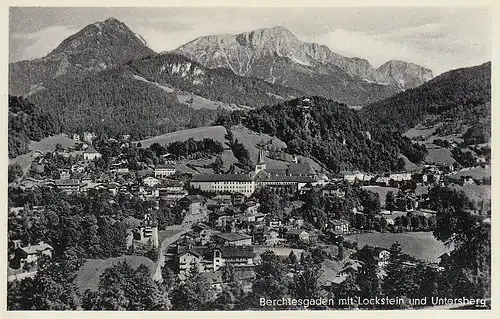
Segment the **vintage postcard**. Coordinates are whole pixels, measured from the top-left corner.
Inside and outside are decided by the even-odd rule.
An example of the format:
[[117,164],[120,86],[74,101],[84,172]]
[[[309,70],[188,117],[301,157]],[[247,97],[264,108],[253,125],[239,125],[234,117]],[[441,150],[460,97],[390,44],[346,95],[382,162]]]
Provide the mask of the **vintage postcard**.
[[491,310],[492,62],[492,9],[488,7],[443,7],[283,6],[170,6],[159,7],[59,7],[10,6],[8,12],[8,168],[6,185],[6,226],[7,310],[128,311],[239,311],[435,310]]

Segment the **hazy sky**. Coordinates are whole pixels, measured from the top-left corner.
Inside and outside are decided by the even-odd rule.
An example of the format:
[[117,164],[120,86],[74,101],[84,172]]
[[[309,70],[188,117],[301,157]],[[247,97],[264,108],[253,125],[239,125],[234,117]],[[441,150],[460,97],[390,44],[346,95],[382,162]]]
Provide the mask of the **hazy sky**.
[[237,33],[265,27],[280,25],[287,27],[301,40],[325,44],[334,52],[347,56],[365,58],[376,67],[391,59],[398,59],[419,64],[431,69],[435,75],[451,69],[479,64],[491,60],[491,11],[480,8],[274,8],[62,8],[10,8],[9,21],[9,62],[41,57],[50,52],[65,38],[91,23],[114,17],[124,22],[135,32],[144,37],[150,47],[157,52],[173,49],[199,36],[212,34]]

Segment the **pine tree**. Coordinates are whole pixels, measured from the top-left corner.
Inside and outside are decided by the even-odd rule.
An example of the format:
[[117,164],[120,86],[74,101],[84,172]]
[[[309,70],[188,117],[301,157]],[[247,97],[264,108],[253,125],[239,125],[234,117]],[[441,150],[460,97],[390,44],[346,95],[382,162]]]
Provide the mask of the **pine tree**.
[[405,267],[403,263],[406,259],[402,251],[401,246],[397,241],[391,245],[390,251],[390,255],[386,269],[387,276],[384,279],[382,286],[382,290],[384,295],[390,298],[409,297],[413,297],[416,288],[410,272]]

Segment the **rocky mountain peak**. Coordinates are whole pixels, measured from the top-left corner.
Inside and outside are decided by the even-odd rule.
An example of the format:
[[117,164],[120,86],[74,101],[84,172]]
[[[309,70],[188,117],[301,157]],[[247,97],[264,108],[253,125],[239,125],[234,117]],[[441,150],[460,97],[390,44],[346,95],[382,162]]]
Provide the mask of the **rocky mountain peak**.
[[288,29],[282,26],[269,27],[232,35],[228,34],[200,37],[178,48],[174,51],[211,68],[227,68],[239,75],[257,77],[273,83],[280,82],[285,85],[290,82],[285,79],[290,76],[290,72],[296,71],[306,74],[310,78],[312,74],[320,75],[331,74],[338,78],[340,72],[340,78],[351,77],[355,80],[364,80],[368,85],[375,84],[390,86],[397,90],[402,90],[419,85],[432,78],[432,72],[416,65],[402,61],[390,61],[377,70],[370,64],[368,60],[356,57],[346,57],[331,51],[327,46],[314,43],[304,42],[299,39]]
[[[56,49],[52,51],[49,55],[64,53],[72,53],[86,51],[108,47],[117,46],[145,47],[143,41],[131,30],[122,22],[114,18],[106,19],[108,20],[96,22],[85,27],[80,31],[64,40]],[[151,51],[148,47],[142,49]]]
[[395,85],[396,85],[403,90],[415,87],[419,85],[432,79],[433,75],[431,70],[416,64],[400,60],[391,60],[381,65],[377,70],[378,72],[392,79],[393,79]]

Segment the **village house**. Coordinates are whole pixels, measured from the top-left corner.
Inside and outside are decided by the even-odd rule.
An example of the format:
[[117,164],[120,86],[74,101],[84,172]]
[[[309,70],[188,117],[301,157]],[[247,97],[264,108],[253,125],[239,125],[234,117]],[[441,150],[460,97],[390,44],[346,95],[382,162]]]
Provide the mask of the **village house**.
[[149,242],[153,247],[159,247],[158,228],[156,222],[153,221],[150,214],[145,214],[144,219],[141,226],[137,228],[133,231],[133,240],[138,243],[145,244]]
[[236,268],[253,268],[254,266],[253,257],[254,259],[255,254],[252,246],[246,247],[224,246],[225,247],[214,248],[214,257],[213,262],[214,266],[213,270],[216,271],[222,267],[226,265],[231,265]]
[[337,185],[333,184],[327,184],[322,188],[322,192],[324,196],[331,196],[340,198],[344,198],[345,196],[345,190],[341,189],[342,188]]
[[360,172],[359,172],[343,171],[345,172],[341,172],[341,174],[343,177],[343,179],[351,184],[353,184],[357,181],[356,180],[362,181],[364,177],[365,174]]
[[208,222],[208,216],[207,201],[205,197],[199,196],[194,196],[190,195],[183,198],[178,201],[179,205],[183,208],[183,212],[184,216],[182,224],[185,225],[190,225],[202,222]]
[[78,164],[74,164],[73,166],[72,164],[71,171],[73,173],[80,173],[84,172],[85,168],[84,166]]
[[270,228],[278,228],[282,226],[282,220],[278,218],[269,218],[265,219],[266,223],[266,227],[267,226]]
[[408,181],[412,179],[411,173],[391,173],[388,178],[398,182],[404,181]]
[[265,241],[264,243],[266,246],[273,247],[277,245],[279,245],[286,241],[286,239],[282,238],[279,237],[279,232],[278,232],[275,230],[265,230],[263,236]]
[[348,221],[341,219],[333,219],[335,220],[330,220],[329,223],[330,228],[335,232],[337,232],[343,234],[349,233],[350,229],[350,225]]
[[63,168],[62,169],[58,169],[60,179],[69,179],[71,176],[71,171],[69,169]]
[[389,177],[380,176],[375,180],[375,184],[379,186],[385,186],[385,187],[390,185],[391,178]]
[[295,217],[290,217],[287,222],[287,225],[293,227],[297,228],[301,228],[304,224],[304,220],[303,218]]
[[130,171],[128,167],[120,167],[116,168],[116,173],[121,174],[126,174],[130,173]]
[[203,258],[203,254],[194,249],[187,249],[186,251],[178,253],[178,270],[180,274],[186,274],[190,271],[192,267],[197,267],[199,272],[204,272],[205,270],[202,263]]
[[38,261],[41,256],[47,256],[48,258],[52,258],[54,250],[52,246],[44,242],[40,242],[36,245],[30,245],[26,247],[20,247],[20,242],[18,242],[15,249],[15,253],[14,260],[20,264],[18,265],[22,268],[26,264],[32,264]]
[[102,158],[102,154],[97,151],[94,147],[89,147],[88,149],[83,152],[83,154],[84,160],[91,161]]
[[83,186],[79,180],[75,179],[58,179],[54,181],[54,186],[58,189],[64,192],[69,194],[71,193],[75,193],[80,191],[82,186]]
[[147,186],[152,187],[156,185],[160,184],[160,180],[157,178],[150,176],[148,176],[142,179],[143,184]]
[[83,141],[91,145],[94,138],[95,139],[97,137],[95,133],[88,132],[84,132],[83,135]]
[[170,180],[164,180],[158,185],[157,186],[160,191],[160,196],[162,196],[162,192],[167,192],[165,193],[174,192],[183,192],[184,190],[184,185],[182,181]]
[[177,246],[177,269],[180,275],[185,275],[190,271],[192,267],[198,267],[199,272],[215,272],[226,265],[232,265],[237,271],[248,270],[252,270],[254,266],[254,255],[253,247],[231,246],[227,246],[211,248],[207,246],[196,246],[191,245],[187,246]]
[[213,236],[216,244],[218,244],[226,246],[248,246],[252,245],[252,237],[248,235],[244,234],[234,233],[218,233]]
[[289,229],[285,235],[285,236],[289,242],[294,243],[308,243],[309,241],[309,233],[306,231],[302,229]]
[[159,165],[155,167],[154,172],[154,177],[162,179],[167,178],[173,175],[175,175],[176,171],[176,169],[174,165],[169,164],[165,164],[163,165]]

